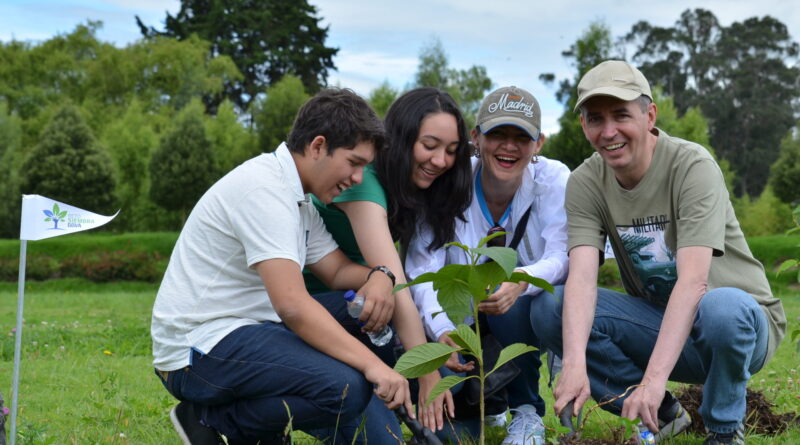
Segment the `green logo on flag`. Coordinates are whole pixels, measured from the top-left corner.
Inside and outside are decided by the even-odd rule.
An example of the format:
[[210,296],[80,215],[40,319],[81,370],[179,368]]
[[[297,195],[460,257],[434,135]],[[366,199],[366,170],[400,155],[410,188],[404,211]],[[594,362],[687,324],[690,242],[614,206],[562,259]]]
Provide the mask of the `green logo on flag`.
[[67,215],[67,211],[61,211],[57,203],[54,203],[52,211],[50,210],[43,210],[43,213],[48,217],[43,220],[46,222],[54,221],[54,225],[53,229],[59,230],[58,226],[58,222],[64,219]]

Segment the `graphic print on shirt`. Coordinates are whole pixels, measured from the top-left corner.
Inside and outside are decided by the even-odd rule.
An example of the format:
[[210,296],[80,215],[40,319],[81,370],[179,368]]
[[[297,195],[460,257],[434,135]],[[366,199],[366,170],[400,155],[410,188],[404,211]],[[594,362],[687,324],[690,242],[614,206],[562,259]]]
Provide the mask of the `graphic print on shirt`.
[[624,249],[630,258],[634,268],[645,290],[654,303],[665,305],[677,280],[676,264],[674,255],[665,242],[665,234],[669,221],[667,215],[650,216],[633,218],[631,226],[618,225],[617,230],[622,241]]

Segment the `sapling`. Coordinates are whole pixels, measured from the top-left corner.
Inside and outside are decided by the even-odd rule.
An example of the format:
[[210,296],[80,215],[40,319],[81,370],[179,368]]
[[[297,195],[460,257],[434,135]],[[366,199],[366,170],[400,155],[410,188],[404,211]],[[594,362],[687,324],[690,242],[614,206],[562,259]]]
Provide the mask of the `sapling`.
[[[440,304],[451,320],[462,321],[449,336],[460,348],[438,343],[427,343],[416,347],[401,355],[394,369],[407,378],[416,378],[439,369],[454,352],[471,355],[477,364],[478,375],[458,376],[448,376],[439,381],[424,403],[428,404],[451,387],[470,378],[478,378],[480,385],[480,429],[479,444],[484,445],[484,386],[485,378],[509,361],[525,353],[535,351],[535,347],[519,343],[509,345],[501,351],[493,369],[486,371],[484,366],[479,323],[475,323],[475,331],[462,322],[469,316],[478,321],[478,304],[488,298],[502,282],[526,282],[553,293],[553,287],[546,281],[515,270],[518,255],[514,249],[505,247],[486,247],[486,243],[494,237],[505,235],[504,231],[482,238],[477,247],[472,248],[458,242],[448,243],[444,247],[453,246],[464,249],[469,260],[469,264],[449,264],[437,271],[423,274],[408,283],[395,286],[395,292],[409,286],[431,282]],[[491,258],[490,262],[481,262],[484,257]]]
[[[779,273],[793,269],[798,269],[797,276],[797,281],[800,282],[800,258],[796,259],[789,259],[782,262],[778,269],[778,275]],[[796,227],[793,228],[787,231],[787,235],[795,233],[800,233],[800,206],[797,206],[793,212],[793,219]],[[800,351],[800,329],[796,329],[792,331],[791,336],[792,341],[798,341],[797,346],[797,350]]]

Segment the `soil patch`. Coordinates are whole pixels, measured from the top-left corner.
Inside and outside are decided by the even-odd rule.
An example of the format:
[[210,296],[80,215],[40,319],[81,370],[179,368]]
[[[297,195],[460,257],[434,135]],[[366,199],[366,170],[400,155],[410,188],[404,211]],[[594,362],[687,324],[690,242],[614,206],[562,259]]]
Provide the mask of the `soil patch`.
[[[745,424],[747,433],[773,436],[781,433],[791,426],[800,424],[800,417],[794,412],[778,414],[773,411],[775,405],[766,399],[762,392],[747,389],[747,408]],[[679,391],[676,395],[681,404],[688,412],[692,419],[692,423],[688,431],[701,435],[705,435],[705,427],[698,410],[702,400],[702,385],[690,385]]]

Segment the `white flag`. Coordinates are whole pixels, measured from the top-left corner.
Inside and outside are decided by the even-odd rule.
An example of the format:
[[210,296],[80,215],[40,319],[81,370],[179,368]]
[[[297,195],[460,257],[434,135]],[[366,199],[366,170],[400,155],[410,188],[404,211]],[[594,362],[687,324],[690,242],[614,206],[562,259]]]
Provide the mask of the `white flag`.
[[119,211],[111,216],[103,216],[38,195],[23,195],[20,232],[20,240],[39,240],[91,229],[104,225],[118,215]]

